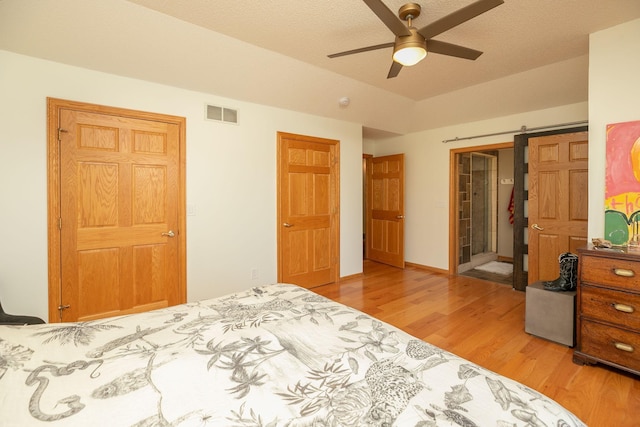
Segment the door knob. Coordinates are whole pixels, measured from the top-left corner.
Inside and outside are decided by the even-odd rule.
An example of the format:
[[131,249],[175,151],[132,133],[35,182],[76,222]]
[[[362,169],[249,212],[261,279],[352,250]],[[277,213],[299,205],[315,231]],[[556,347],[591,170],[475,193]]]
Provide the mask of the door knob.
[[541,227],[536,223],[537,224],[534,224],[530,227],[532,228],[539,231],[543,231],[544,229],[545,228]]
[[398,215],[397,214],[396,219],[404,219],[404,215]]
[[164,232],[160,234],[163,236],[171,237],[175,237],[175,233],[171,230],[167,231],[169,232]]
[[292,224],[286,222],[282,224],[284,225],[283,226],[288,228],[293,226],[292,225]]

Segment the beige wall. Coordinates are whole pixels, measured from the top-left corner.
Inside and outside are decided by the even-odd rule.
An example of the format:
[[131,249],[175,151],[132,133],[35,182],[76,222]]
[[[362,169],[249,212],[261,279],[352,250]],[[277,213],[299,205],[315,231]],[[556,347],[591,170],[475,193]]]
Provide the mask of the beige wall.
[[513,134],[509,134],[447,143],[441,141],[452,138],[488,134],[521,128],[521,126],[533,127],[578,121],[587,119],[587,103],[581,103],[556,108],[537,111],[421,132],[399,137],[377,141],[375,145],[375,155],[405,153],[406,173],[405,212],[405,253],[406,261],[441,269],[448,270],[448,245],[450,229],[449,218],[449,162],[450,150],[453,149],[513,141]]
[[503,183],[503,180],[513,180],[514,176],[514,149],[506,149],[499,152],[498,169],[498,244],[497,251],[498,255],[508,258],[513,258],[513,226],[509,221],[509,215],[508,208],[513,186],[513,184]]
[[640,57],[639,53],[640,37],[640,20],[636,20],[595,33],[590,36],[589,87],[589,120],[590,124],[589,135],[589,237],[604,237],[604,209],[606,125],[620,122],[640,120]]
[[[7,312],[28,313],[47,318],[46,97],[53,97],[111,106],[183,116],[187,117],[187,204],[194,208],[196,214],[187,217],[187,287],[189,301],[217,296],[258,285],[276,282],[276,132],[282,131],[340,140],[341,276],[352,275],[362,271],[361,159],[362,147],[362,132],[359,124],[314,116],[107,74],[0,51],[0,194],[1,198],[0,221],[4,226],[0,257],[0,297]],[[204,120],[205,103],[237,108],[240,125],[222,124]],[[251,269],[258,269],[259,279],[252,280]]]

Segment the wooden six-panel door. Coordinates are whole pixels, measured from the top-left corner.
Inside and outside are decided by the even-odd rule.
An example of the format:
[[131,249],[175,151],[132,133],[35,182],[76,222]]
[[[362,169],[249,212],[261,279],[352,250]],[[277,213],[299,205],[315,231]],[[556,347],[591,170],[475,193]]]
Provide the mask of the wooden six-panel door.
[[369,159],[367,170],[367,203],[366,258],[401,268],[405,267],[404,252],[404,154],[388,155]]
[[178,118],[138,113],[124,110],[59,104],[56,108],[59,168],[58,197],[59,215],[56,235],[59,240],[59,278],[59,296],[55,291],[56,286],[50,286],[50,321],[80,321],[144,311],[183,303],[186,299],[184,263],[184,210],[181,142],[183,138],[184,122]]
[[588,131],[528,138],[529,154],[529,179],[528,206],[529,210],[528,277],[528,283],[544,280],[553,280],[559,276],[558,256],[565,252],[577,253],[577,249],[587,245],[588,195]]
[[309,288],[337,281],[339,273],[339,141],[279,132],[278,138],[278,278],[280,282],[292,283]]

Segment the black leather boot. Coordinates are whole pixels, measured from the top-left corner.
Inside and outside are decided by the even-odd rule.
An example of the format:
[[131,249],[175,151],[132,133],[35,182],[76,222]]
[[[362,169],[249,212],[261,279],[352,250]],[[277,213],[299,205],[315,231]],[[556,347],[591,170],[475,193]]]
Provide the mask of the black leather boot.
[[560,254],[558,259],[560,266],[560,276],[556,279],[552,281],[548,281],[544,283],[544,289],[552,291],[574,291],[577,287],[577,276],[578,258],[575,254],[568,252]]

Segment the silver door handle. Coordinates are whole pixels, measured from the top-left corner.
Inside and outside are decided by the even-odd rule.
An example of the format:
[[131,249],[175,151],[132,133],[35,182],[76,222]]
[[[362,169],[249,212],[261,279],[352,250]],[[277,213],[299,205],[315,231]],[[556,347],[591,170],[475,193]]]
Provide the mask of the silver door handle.
[[404,219],[404,215],[398,215],[397,214],[396,219]]
[[545,228],[541,227],[536,223],[537,224],[534,224],[530,227],[532,228],[539,231],[543,231],[544,229]]
[[169,232],[165,232],[161,233],[161,236],[165,236],[173,238],[174,236],[175,238],[175,233],[171,230],[167,231]]
[[283,226],[287,228],[292,227],[292,224],[290,224],[286,222],[282,224],[284,225]]

